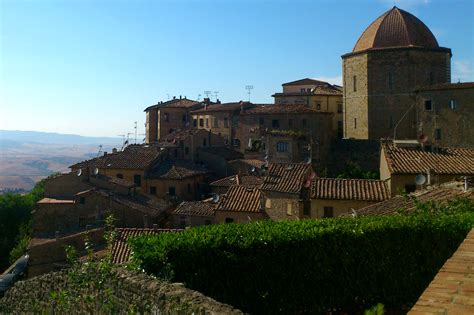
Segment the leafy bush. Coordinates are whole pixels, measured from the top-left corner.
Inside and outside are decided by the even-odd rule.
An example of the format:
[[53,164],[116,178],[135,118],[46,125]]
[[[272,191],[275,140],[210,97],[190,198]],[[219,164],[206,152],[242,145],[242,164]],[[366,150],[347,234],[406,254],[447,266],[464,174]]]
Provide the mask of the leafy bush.
[[424,211],[415,215],[275,222],[263,221],[253,223],[219,225],[190,229],[180,233],[165,233],[155,236],[145,236],[131,240],[134,264],[159,277],[164,273],[173,275],[173,280],[183,282],[189,287],[223,302],[229,303],[245,311],[257,314],[264,313],[316,313],[330,310],[361,311],[380,302],[389,308],[403,308],[413,304],[443,264],[453,253],[474,224],[472,202],[465,205],[471,212],[442,213],[436,214]]

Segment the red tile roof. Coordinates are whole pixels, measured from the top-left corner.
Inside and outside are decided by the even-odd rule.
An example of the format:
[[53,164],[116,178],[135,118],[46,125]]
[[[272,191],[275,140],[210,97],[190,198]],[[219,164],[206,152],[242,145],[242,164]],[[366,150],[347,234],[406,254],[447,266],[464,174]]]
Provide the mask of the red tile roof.
[[416,89],[419,91],[426,91],[441,90],[462,89],[473,89],[474,87],[474,82],[464,82],[462,83],[442,83],[423,87]]
[[192,162],[187,160],[180,160],[168,159],[157,163],[146,176],[147,178],[170,179],[176,179],[178,180],[191,177],[204,175],[210,172],[206,168],[201,165]]
[[408,313],[412,315],[423,314],[474,314],[474,230],[473,228],[450,259],[448,259],[413,307]]
[[418,47],[432,49],[439,48],[438,42],[430,30],[423,22],[413,15],[396,7],[393,7],[371,23],[359,38],[352,52],[359,52],[371,49],[376,49],[396,47]]
[[227,186],[239,185],[247,187],[256,187],[260,186],[263,182],[263,179],[255,175],[251,174],[242,174],[240,175],[233,175],[215,181],[210,184],[212,186],[229,187]]
[[156,229],[134,228],[116,228],[117,235],[112,246],[112,262],[115,264],[120,264],[128,262],[130,258],[131,250],[128,244],[128,239],[134,237],[145,235],[156,235],[161,233],[178,232],[181,230],[173,229]]
[[385,154],[390,172],[393,174],[413,174],[426,173],[428,169],[434,174],[472,175],[474,175],[474,149],[470,148],[439,148],[439,152],[430,152],[421,150],[421,148],[408,148],[394,145],[390,142],[386,143],[382,143],[382,149]]
[[312,182],[311,191],[311,199],[325,199],[348,200],[375,201],[382,201],[389,198],[390,194],[385,181],[380,180],[360,179],[350,179],[328,178],[317,178]]
[[143,145],[133,144],[128,146],[122,151],[116,153],[112,153],[96,158],[78,163],[69,167],[74,170],[76,169],[89,167],[89,168],[110,169],[140,169],[142,170],[147,168],[159,157],[162,152],[158,146],[150,145]]
[[326,112],[320,112],[313,109],[308,106],[300,104],[289,105],[285,104],[284,105],[276,104],[272,104],[270,105],[260,105],[250,109],[246,110],[240,114],[244,115],[248,115],[275,114],[299,114],[303,113],[312,114],[331,114]]
[[269,166],[268,174],[264,178],[264,182],[261,188],[262,190],[295,194],[300,193],[304,183],[313,170],[311,165],[300,163],[274,163]]
[[200,109],[191,112],[191,114],[201,114],[211,112],[233,111],[240,111],[241,109],[245,109],[250,108],[254,106],[255,105],[249,102],[243,102],[241,101],[239,102],[226,103],[210,105]]
[[178,215],[185,215],[198,216],[213,217],[217,208],[217,204],[211,200],[205,200],[201,201],[185,201],[180,204],[173,212],[173,214]]
[[156,108],[165,108],[163,107],[172,108],[188,108],[197,107],[201,104],[200,102],[184,98],[180,98],[182,99],[174,99],[163,102],[149,106],[144,110],[145,112]]
[[247,212],[262,212],[261,199],[261,194],[260,190],[256,188],[252,188],[241,186],[230,186],[226,194],[221,195],[218,205],[217,211],[224,211]]
[[302,79],[285,83],[282,84],[282,86],[290,86],[307,85],[320,85],[329,84],[326,82],[314,79],[306,78],[304,79]]
[[209,131],[201,129],[191,128],[189,129],[177,129],[175,130],[171,133],[162,137],[158,143],[160,147],[170,147],[179,146],[179,142],[185,140],[189,137],[201,132],[206,133]]
[[[463,198],[474,199],[474,193],[472,190],[464,191],[464,182],[451,182],[429,188],[424,190],[415,192],[407,196],[397,196],[386,200],[357,210],[357,216],[384,215],[397,215],[401,209],[402,210],[409,213],[415,211],[416,207],[416,202],[420,202],[424,203],[429,202],[433,202],[439,205],[446,203],[457,198]],[[343,216],[352,216],[352,212],[342,215]]]
[[239,164],[241,163],[250,167],[252,167],[261,168],[264,164],[265,162],[261,160],[255,159],[238,159],[229,162],[229,165]]

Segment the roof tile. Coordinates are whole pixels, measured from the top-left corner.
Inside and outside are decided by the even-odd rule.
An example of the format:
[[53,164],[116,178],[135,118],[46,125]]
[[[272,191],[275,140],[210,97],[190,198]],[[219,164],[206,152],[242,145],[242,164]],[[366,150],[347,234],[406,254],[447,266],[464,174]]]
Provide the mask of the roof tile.
[[312,182],[311,193],[311,199],[326,199],[349,200],[378,201],[382,201],[390,197],[389,191],[385,181],[380,180],[358,179],[321,178],[317,178]]

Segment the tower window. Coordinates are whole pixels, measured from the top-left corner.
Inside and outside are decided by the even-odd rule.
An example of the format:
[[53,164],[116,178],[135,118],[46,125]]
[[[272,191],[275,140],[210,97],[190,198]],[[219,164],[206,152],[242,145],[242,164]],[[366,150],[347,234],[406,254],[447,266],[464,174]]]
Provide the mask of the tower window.
[[317,110],[321,110],[321,104],[319,103],[317,103],[316,108]]
[[357,90],[357,78],[354,74],[353,79],[353,91],[356,92]]
[[288,142],[277,142],[277,151],[280,152],[284,152],[288,151]]
[[430,100],[425,100],[425,110],[427,111],[431,111],[433,110],[432,101]]
[[435,128],[435,139],[437,140],[441,140],[442,135],[441,134],[441,129],[437,128],[436,130]]
[[451,110],[455,110],[457,108],[457,104],[456,100],[452,99],[451,101],[450,99],[450,108]]
[[343,113],[343,105],[342,103],[338,103],[337,106],[337,113]]
[[164,120],[165,122],[169,122],[169,114],[168,113],[164,113]]
[[354,118],[354,129],[358,128],[357,127],[357,118]]

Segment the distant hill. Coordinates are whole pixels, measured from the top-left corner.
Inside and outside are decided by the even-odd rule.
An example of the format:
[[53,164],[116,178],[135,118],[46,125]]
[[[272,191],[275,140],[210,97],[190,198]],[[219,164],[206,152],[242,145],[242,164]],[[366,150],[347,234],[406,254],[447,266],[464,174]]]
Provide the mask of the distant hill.
[[59,144],[100,145],[98,144],[121,146],[122,139],[115,137],[89,137],[71,134],[66,134],[32,131],[0,130],[0,145],[4,145],[9,146],[17,144],[18,142],[23,143],[36,143]]

